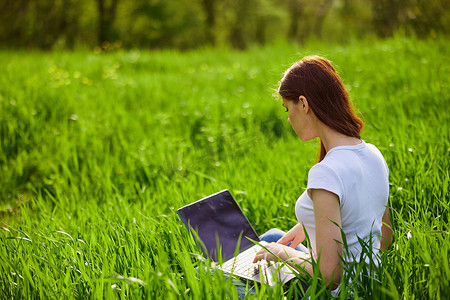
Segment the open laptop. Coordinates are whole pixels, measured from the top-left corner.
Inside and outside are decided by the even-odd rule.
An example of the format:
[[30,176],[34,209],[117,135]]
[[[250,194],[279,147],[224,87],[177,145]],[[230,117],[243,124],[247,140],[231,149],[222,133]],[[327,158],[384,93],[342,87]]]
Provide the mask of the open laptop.
[[[255,255],[266,243],[261,241],[251,225],[228,190],[224,190],[178,209],[177,212],[183,222],[192,234],[197,243],[201,248],[205,256],[209,257],[215,266],[223,271],[247,280],[259,282],[265,282],[272,286],[277,282],[285,283],[295,277],[293,269],[281,263],[269,263],[265,262],[254,264],[253,261]],[[238,255],[234,256],[237,249]],[[255,240],[256,244],[250,240]]]

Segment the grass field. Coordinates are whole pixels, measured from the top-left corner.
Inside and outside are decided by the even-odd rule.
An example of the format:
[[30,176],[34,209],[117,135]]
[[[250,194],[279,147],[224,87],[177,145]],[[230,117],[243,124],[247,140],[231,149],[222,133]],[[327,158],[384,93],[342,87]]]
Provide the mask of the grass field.
[[[320,54],[334,62],[366,124],[363,139],[378,146],[390,167],[390,199],[395,237],[393,245],[383,256],[384,265],[372,279],[354,275],[351,284],[344,284],[341,298],[408,299],[446,299],[450,298],[449,173],[450,42],[445,40],[421,40],[396,38],[391,40],[355,42],[344,46],[310,43],[301,48],[284,43],[242,52],[214,49],[179,52],[120,51],[101,55],[86,51],[54,53],[30,52],[0,52],[0,255],[0,298],[111,298],[219,299],[237,296],[232,284],[219,275],[194,269],[209,264],[195,257],[200,252],[175,213],[178,207],[223,189],[231,191],[259,234],[272,227],[288,230],[295,222],[294,203],[306,186],[307,172],[317,159],[318,141],[300,142],[291,128],[280,102],[272,96],[284,70],[304,55]],[[311,278],[312,299],[329,297],[329,291],[320,287],[320,278]],[[282,297],[281,286],[271,290],[262,285],[257,294],[260,299]]]

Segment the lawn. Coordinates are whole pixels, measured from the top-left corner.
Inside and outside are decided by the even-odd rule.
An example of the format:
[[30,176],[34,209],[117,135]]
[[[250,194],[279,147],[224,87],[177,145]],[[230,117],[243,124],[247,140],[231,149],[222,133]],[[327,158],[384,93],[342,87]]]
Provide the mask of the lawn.
[[[305,55],[318,54],[330,59],[336,66],[354,103],[366,122],[363,139],[381,149],[390,170],[390,200],[395,237],[392,247],[383,254],[383,267],[373,276],[354,275],[351,284],[343,284],[342,298],[411,299],[448,299],[450,295],[449,176],[450,158],[449,126],[450,84],[449,40],[439,39],[426,41],[399,37],[382,41],[371,40],[354,42],[344,46],[310,42],[301,47],[282,42],[241,52],[224,49],[201,49],[189,52],[132,50],[100,53],[84,50],[69,52],[0,51],[0,188],[0,298],[112,298],[220,299],[237,297],[232,284],[220,275],[202,270],[209,263],[198,258],[200,251],[176,214],[177,208],[223,189],[229,189],[259,234],[274,226],[286,231],[296,223],[294,208],[296,200],[306,187],[307,172],[317,159],[318,141],[301,142],[290,127],[280,100],[273,95],[285,69]],[[310,279],[312,299],[329,297],[329,291],[321,286],[319,277]],[[283,290],[279,286],[271,290],[263,285],[258,291],[259,298],[280,298]]]

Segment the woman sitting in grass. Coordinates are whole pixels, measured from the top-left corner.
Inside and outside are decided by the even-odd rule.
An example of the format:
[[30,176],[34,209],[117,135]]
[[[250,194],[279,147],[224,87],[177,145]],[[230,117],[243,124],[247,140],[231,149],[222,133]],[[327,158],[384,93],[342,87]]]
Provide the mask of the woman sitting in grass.
[[[321,142],[321,147],[319,161],[309,171],[307,189],[298,199],[294,209],[299,223],[286,233],[276,230],[271,230],[261,237],[262,240],[273,241],[266,246],[268,251],[263,249],[257,253],[254,262],[264,259],[270,261],[284,261],[295,267],[304,268],[312,277],[314,274],[310,257],[319,262],[320,271],[325,281],[336,289],[343,274],[343,265],[358,260],[363,248],[358,238],[366,241],[372,247],[373,259],[378,264],[378,251],[387,247],[392,242],[392,235],[388,204],[389,187],[388,178],[388,168],[382,155],[376,147],[363,141],[360,136],[364,124],[354,113],[347,93],[341,80],[328,60],[316,56],[303,58],[286,71],[278,91],[288,114],[288,119],[299,138],[304,141],[319,137]],[[309,237],[312,249],[307,253],[294,249],[305,239],[306,233]],[[345,235],[348,249],[344,250],[341,229]]]

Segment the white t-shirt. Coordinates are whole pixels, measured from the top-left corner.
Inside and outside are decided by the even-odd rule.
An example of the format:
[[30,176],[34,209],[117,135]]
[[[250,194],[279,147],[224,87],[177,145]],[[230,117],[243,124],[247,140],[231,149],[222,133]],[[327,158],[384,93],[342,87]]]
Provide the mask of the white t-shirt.
[[362,247],[358,240],[358,237],[366,241],[372,236],[373,257],[376,258],[380,246],[382,219],[387,203],[389,194],[388,167],[380,151],[374,145],[363,142],[353,146],[340,146],[330,149],[323,160],[312,167],[309,171],[307,189],[297,200],[295,211],[298,221],[303,224],[310,239],[313,253],[317,254],[315,236],[315,224],[313,208],[313,203],[310,196],[310,189],[323,189],[338,195],[340,203],[341,225],[346,237],[349,253],[344,253],[345,262],[353,261],[353,256],[358,259]]

